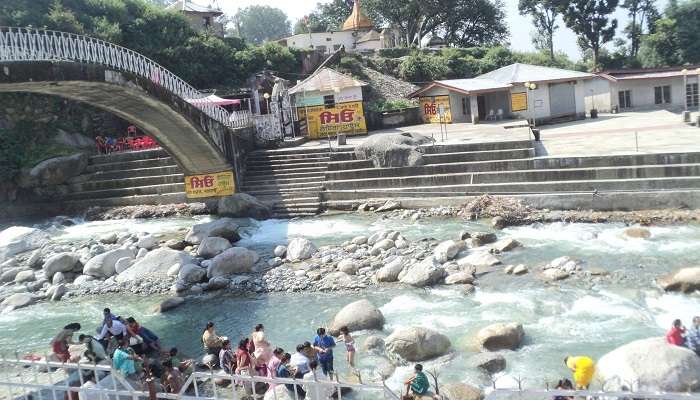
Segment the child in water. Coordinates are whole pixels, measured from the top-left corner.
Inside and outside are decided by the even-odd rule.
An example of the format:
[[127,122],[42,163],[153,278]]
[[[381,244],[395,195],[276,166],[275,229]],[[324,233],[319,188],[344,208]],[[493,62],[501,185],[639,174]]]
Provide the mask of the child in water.
[[347,355],[346,354],[348,364],[353,368],[355,367],[354,361],[356,349],[355,349],[353,337],[349,334],[349,328],[346,326],[344,326],[339,329],[340,334],[338,342],[344,342],[345,344]]

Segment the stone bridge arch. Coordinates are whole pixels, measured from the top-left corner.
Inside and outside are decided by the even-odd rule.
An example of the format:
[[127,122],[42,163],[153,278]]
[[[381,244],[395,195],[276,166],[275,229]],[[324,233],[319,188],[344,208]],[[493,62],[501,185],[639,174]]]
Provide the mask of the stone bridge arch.
[[234,128],[229,120],[229,115],[223,108],[207,102],[204,95],[170,72],[144,56],[119,46],[92,38],[59,32],[18,28],[0,28],[0,92],[27,92],[58,96],[85,103],[120,116],[152,135],[158,142],[178,163],[186,175],[203,174],[234,170],[239,182],[243,167],[243,155],[253,145],[252,127]]

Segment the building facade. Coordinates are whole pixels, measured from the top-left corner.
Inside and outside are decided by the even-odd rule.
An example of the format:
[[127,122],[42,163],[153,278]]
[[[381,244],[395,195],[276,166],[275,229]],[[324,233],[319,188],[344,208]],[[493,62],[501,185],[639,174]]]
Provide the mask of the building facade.
[[213,2],[206,6],[204,6],[194,3],[190,0],[178,0],[166,7],[167,10],[177,11],[183,13],[188,20],[192,28],[197,32],[207,31],[211,32],[220,37],[224,36],[224,25],[217,20],[224,14],[218,6]]

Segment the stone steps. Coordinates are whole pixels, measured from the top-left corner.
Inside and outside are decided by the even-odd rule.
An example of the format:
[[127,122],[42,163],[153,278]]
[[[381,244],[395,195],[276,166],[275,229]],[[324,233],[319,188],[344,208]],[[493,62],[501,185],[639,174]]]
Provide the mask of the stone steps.
[[316,174],[309,176],[296,177],[274,176],[275,175],[265,176],[246,177],[244,181],[244,186],[248,187],[276,185],[281,184],[301,184],[310,183],[323,184],[325,174]]
[[86,192],[113,189],[136,187],[141,187],[159,185],[180,183],[184,182],[184,174],[176,174],[127,178],[118,179],[98,180],[90,181],[82,183],[74,183],[69,185],[70,189],[75,192]]
[[184,193],[184,183],[180,182],[181,183],[174,183],[132,187],[117,188],[111,189],[105,189],[75,192],[69,194],[64,197],[65,200],[90,199],[95,199],[132,196],[153,195],[159,195],[175,193]]
[[89,164],[86,169],[86,173],[105,171],[128,170],[148,168],[174,166],[178,166],[171,157],[160,157],[158,158],[126,161],[114,162],[107,162],[96,164]]
[[155,167],[119,170],[97,171],[91,174],[83,175],[90,179],[98,180],[121,179],[126,177],[130,178],[143,177],[148,177],[181,174],[181,169],[176,165],[171,166]]
[[97,155],[89,157],[89,164],[95,164],[112,163],[134,161],[148,159],[165,158],[170,156],[163,148],[152,149],[135,151],[121,152],[102,155]]
[[78,211],[83,211],[91,207],[114,207],[144,205],[153,205],[183,203],[188,202],[184,191],[179,193],[168,193],[145,195],[140,195],[96,198],[69,200],[65,202],[68,208]]

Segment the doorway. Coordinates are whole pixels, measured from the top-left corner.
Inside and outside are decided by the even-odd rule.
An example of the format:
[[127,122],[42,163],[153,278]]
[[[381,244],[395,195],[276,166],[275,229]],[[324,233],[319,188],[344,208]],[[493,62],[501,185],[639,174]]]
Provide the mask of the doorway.
[[482,95],[478,96],[477,95],[478,114],[479,121],[481,121],[485,120],[486,116],[486,101],[485,96]]

